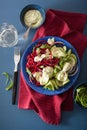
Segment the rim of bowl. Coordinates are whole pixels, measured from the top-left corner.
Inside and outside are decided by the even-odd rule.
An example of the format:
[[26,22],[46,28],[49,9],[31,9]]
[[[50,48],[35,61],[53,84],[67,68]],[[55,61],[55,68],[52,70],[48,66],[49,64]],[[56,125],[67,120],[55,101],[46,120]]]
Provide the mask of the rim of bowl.
[[40,25],[36,27],[32,27],[30,28],[35,29],[39,27],[44,23],[46,15],[45,10],[40,6],[36,4],[30,4],[26,6],[21,10],[20,16],[20,20],[23,26],[27,27],[27,28],[29,27],[25,24],[24,20],[24,16],[27,11],[33,9],[39,10],[43,18],[43,19]]

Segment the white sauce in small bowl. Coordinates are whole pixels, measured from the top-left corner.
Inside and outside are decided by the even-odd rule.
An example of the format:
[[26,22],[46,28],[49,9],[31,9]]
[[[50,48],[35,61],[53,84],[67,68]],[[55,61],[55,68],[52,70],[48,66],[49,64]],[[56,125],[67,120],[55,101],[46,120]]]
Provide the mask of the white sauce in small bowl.
[[28,25],[28,27],[31,26],[31,28],[35,28],[40,26],[43,20],[43,18],[40,12],[41,11],[39,11],[35,9],[31,9],[33,10],[29,10],[25,13],[24,20],[25,23],[27,27]]

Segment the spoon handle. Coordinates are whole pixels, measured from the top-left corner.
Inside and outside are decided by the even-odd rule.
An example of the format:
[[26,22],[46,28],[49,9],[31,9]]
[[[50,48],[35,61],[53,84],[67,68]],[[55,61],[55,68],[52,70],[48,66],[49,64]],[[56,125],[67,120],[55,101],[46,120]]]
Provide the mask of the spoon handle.
[[31,28],[31,25],[24,34],[23,37],[25,39],[27,39],[28,36]]

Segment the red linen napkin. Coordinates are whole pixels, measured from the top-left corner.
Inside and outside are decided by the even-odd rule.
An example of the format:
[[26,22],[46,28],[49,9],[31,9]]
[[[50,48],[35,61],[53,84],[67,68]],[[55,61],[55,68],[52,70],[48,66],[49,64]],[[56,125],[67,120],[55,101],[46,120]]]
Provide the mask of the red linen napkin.
[[[32,109],[36,111],[41,118],[41,119],[47,123],[54,124],[59,124],[61,120],[61,111],[64,110],[68,110],[66,111],[73,110],[73,87],[72,87],[66,92],[62,94],[58,95],[50,96],[41,94],[31,89],[26,83],[23,76],[22,71],[20,74],[20,82],[19,93],[18,104],[18,108],[23,109]],[[87,16],[85,14],[73,13],[64,12],[56,10],[49,9],[46,14],[46,20],[44,24],[37,30],[35,35],[33,39],[33,41],[39,38],[46,36],[58,36],[63,38],[70,42],[76,49],[80,57],[81,58],[84,51],[86,47],[87,43],[87,37],[82,34],[85,24]]]

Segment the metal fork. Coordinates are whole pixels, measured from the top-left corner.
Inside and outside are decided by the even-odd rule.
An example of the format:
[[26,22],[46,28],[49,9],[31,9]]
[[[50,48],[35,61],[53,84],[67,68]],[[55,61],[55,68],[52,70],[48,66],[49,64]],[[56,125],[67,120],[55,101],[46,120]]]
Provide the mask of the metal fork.
[[20,48],[19,47],[15,47],[14,50],[14,61],[15,65],[14,70],[14,81],[12,95],[12,104],[15,104],[16,100],[17,87],[18,73],[18,65],[20,61]]

